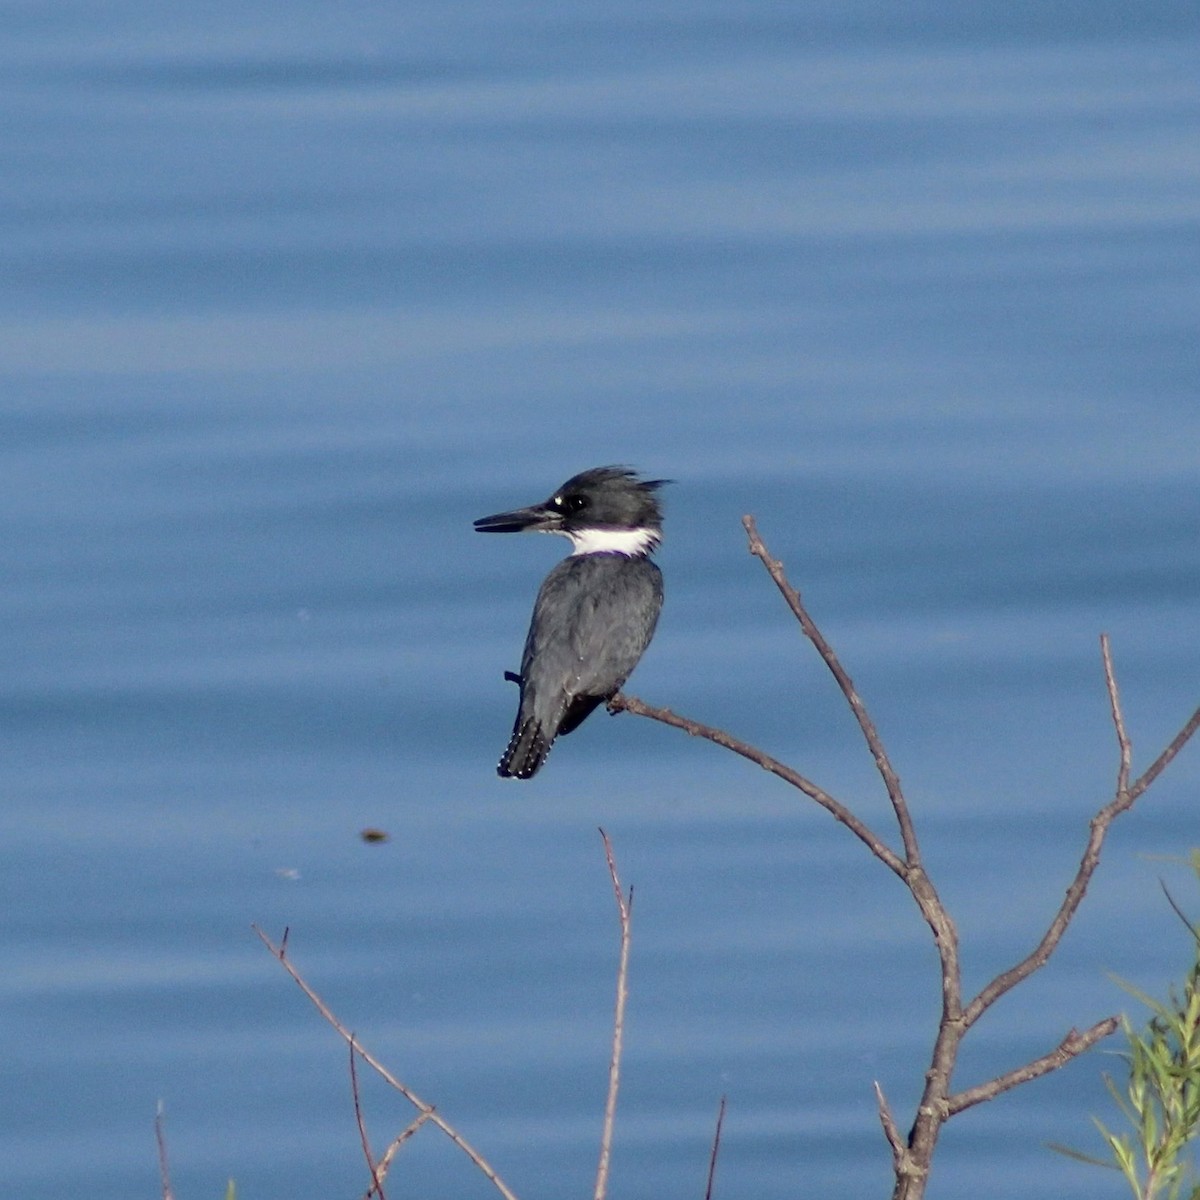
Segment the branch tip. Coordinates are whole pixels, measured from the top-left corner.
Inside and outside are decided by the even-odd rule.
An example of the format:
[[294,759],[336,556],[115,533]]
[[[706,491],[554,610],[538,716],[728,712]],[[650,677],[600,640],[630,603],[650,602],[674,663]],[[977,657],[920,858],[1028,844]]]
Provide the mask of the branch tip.
[[721,1095],[714,1135],[711,1149],[705,1194],[705,1200],[712,1200],[713,1194],[716,1168],[726,1108],[726,1095]]
[[876,1097],[879,1117],[884,1134],[892,1151],[894,1163],[898,1166],[908,1153],[907,1147],[902,1138],[881,1085],[878,1081],[873,1081],[873,1087]]

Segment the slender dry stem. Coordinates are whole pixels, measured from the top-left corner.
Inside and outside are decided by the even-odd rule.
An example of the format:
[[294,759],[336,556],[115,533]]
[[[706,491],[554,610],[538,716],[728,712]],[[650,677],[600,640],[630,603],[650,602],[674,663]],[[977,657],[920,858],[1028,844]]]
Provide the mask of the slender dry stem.
[[724,1119],[726,1111],[726,1096],[722,1095],[720,1101],[713,1140],[711,1148],[709,1162],[705,1193],[705,1200],[712,1200],[714,1192],[715,1177]]
[[349,1048],[349,1068],[355,1117],[361,1144],[371,1177],[371,1184],[366,1194],[367,1200],[373,1195],[380,1200],[386,1200],[382,1186],[383,1175],[379,1172],[376,1160],[371,1149],[361,1105],[361,1100],[356,1065],[356,1060],[358,1047],[353,1034],[351,1034]]
[[174,1195],[171,1184],[165,1130],[165,1119],[163,1102],[159,1100],[157,1105],[154,1125],[161,1187],[162,1200],[174,1200]]
[[595,1200],[605,1200],[608,1185],[620,1076],[625,1014],[628,992],[628,968],[631,937],[631,909],[633,894],[632,887],[626,894],[621,885],[610,840],[605,831],[600,829],[617,907],[620,930],[620,945],[614,1013],[614,1023],[604,1120],[594,1194]]

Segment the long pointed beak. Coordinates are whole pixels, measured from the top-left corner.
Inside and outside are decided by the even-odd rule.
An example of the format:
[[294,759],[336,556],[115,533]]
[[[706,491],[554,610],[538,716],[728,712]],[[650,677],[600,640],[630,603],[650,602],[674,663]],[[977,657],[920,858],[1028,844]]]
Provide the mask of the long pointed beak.
[[513,532],[536,531],[553,532],[561,528],[562,520],[560,514],[548,509],[542,504],[512,511],[486,516],[474,521],[474,529],[479,532],[509,533]]

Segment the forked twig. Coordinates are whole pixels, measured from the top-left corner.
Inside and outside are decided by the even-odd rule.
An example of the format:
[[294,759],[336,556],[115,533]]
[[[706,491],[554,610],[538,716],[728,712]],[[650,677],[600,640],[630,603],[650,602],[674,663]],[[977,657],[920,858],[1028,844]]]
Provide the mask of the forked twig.
[[397,1078],[365,1048],[355,1042],[352,1035],[292,964],[286,950],[288,935],[286,929],[279,945],[274,944],[258,925],[251,925],[254,931],[273,956],[277,959],[325,1020],[348,1044],[356,1047],[359,1057],[421,1113],[425,1120],[437,1126],[474,1164],[507,1200],[517,1200],[515,1195],[481,1154],[431,1106]]
[[628,967],[631,936],[631,908],[633,896],[632,887],[626,894],[621,885],[610,840],[604,829],[600,829],[608,868],[617,906],[620,929],[620,945],[614,1016],[614,1025],[603,1127],[594,1194],[595,1200],[606,1200],[620,1076],[625,1012],[628,993]]

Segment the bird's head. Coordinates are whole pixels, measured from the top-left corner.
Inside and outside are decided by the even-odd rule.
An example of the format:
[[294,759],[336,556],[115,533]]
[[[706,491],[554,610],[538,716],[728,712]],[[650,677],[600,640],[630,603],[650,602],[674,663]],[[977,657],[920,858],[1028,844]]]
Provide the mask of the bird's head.
[[545,502],[524,508],[480,518],[473,523],[478,532],[543,532],[560,534],[571,539],[575,553],[620,553],[632,556],[647,554],[657,546],[662,536],[662,507],[656,492],[667,480],[641,480],[629,467],[605,466],[586,470],[569,479]]

